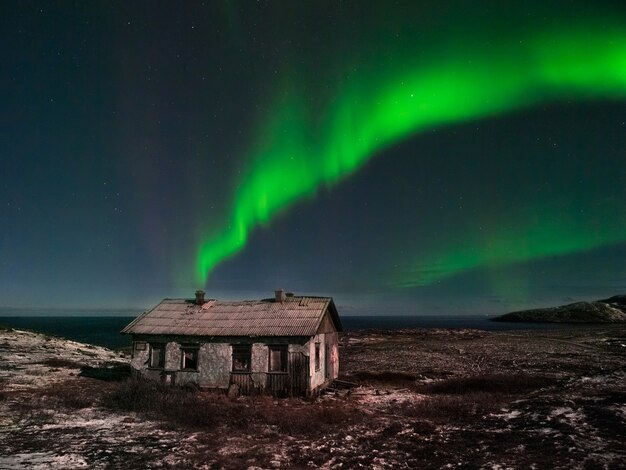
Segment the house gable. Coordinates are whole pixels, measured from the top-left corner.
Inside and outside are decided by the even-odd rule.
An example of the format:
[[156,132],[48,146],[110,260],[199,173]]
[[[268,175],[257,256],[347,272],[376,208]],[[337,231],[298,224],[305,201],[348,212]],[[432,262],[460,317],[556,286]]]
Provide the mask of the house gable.
[[337,328],[336,328],[328,311],[326,311],[323,316],[319,325],[316,331],[317,335],[325,333],[333,333],[337,332]]
[[[316,334],[331,332],[337,332],[344,331],[340,320],[339,315],[333,300],[329,297],[327,306],[318,321],[316,329]],[[327,320],[332,324],[330,326],[326,325],[324,331],[320,331],[320,329]]]

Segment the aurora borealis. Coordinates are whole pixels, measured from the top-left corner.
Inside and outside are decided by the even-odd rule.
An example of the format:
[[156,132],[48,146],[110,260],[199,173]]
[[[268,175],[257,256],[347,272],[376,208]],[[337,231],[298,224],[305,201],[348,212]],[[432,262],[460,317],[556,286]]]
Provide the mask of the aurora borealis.
[[99,304],[125,305],[188,293],[200,287],[222,297],[269,291],[275,287],[372,299],[404,298],[412,313],[422,313],[444,297],[453,306],[479,300],[531,304],[539,297],[606,296],[626,287],[620,267],[626,248],[626,10],[617,2],[430,2],[264,2],[225,2],[191,2],[181,9],[166,3],[64,5],[46,1],[3,6],[5,71],[3,92],[8,130],[2,145],[2,235],[0,247],[0,304],[18,304],[35,290],[35,303],[72,304],[68,296],[86,304],[95,285]]
[[[626,27],[585,24],[532,33],[516,42],[500,44],[496,51],[490,46],[481,51],[441,50],[433,64],[421,66],[404,65],[400,70],[375,70],[375,76],[355,77],[356,85],[346,84],[331,101],[321,126],[316,126],[305,105],[306,97],[296,95],[272,111],[252,156],[252,168],[240,184],[227,225],[218,236],[204,243],[199,255],[199,274],[202,281],[214,266],[243,248],[251,231],[259,224],[267,224],[274,214],[304,197],[311,197],[320,185],[330,185],[354,171],[381,149],[397,140],[431,127],[490,116],[554,99],[626,98]],[[494,246],[480,247],[480,243],[469,247],[475,253],[444,253],[437,272],[415,282],[425,283],[491,262],[504,263],[583,250],[626,240],[623,220],[615,227],[608,227],[604,236],[596,237],[584,233],[584,227],[558,220],[544,227],[524,246],[524,238],[515,240],[516,234],[502,234]],[[558,231],[579,234],[571,240]],[[299,177],[286,178],[286,174]]]

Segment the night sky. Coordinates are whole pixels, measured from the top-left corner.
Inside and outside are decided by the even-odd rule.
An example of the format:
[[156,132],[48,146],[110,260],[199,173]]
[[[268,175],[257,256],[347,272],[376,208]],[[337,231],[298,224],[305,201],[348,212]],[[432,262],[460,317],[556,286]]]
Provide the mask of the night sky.
[[423,314],[502,313],[514,309],[626,294],[626,8],[620,1],[420,1],[125,2],[0,2],[0,104],[0,307],[147,307],[164,297],[191,296],[199,288],[220,299],[268,297],[275,288],[310,294],[333,295],[345,314]]

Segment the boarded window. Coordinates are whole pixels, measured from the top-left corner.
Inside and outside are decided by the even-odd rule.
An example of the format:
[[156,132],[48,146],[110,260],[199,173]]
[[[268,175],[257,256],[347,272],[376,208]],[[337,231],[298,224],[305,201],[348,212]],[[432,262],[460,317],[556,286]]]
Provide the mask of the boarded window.
[[154,368],[164,368],[165,360],[165,344],[161,343],[150,343],[150,356],[149,367]]
[[251,345],[232,345],[232,372],[250,372],[251,368]]
[[198,347],[184,347],[186,348],[181,348],[181,352],[182,360],[181,368],[184,370],[198,370]]
[[320,370],[320,343],[315,343],[315,370],[318,371]]
[[269,372],[287,372],[287,352],[288,350],[287,345],[270,345],[269,348]]

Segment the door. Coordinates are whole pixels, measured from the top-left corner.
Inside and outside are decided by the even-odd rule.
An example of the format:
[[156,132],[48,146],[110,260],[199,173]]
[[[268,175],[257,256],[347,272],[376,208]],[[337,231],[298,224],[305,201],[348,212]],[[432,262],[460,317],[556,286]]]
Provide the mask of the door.
[[309,385],[309,357],[299,352],[291,352],[289,355],[289,383],[290,387],[289,394],[292,396],[304,396],[308,393]]

